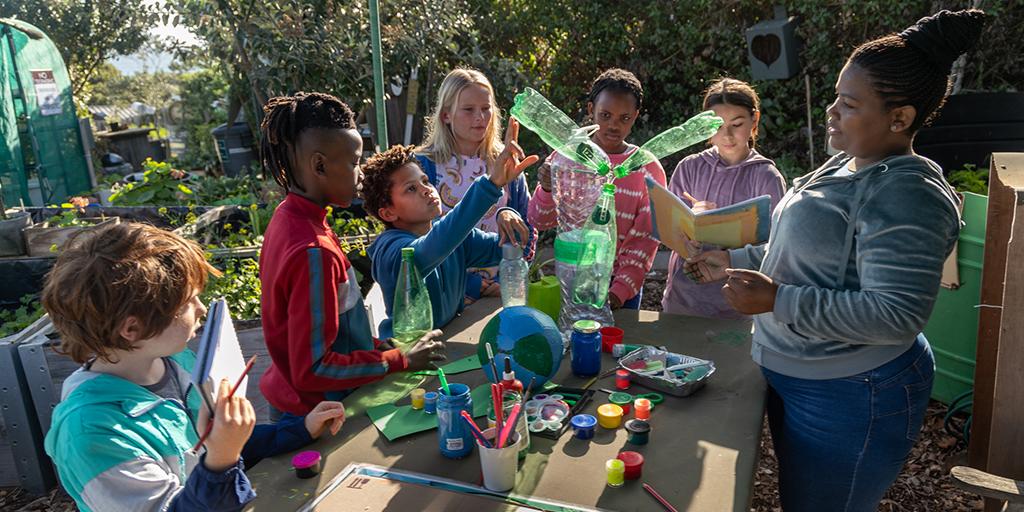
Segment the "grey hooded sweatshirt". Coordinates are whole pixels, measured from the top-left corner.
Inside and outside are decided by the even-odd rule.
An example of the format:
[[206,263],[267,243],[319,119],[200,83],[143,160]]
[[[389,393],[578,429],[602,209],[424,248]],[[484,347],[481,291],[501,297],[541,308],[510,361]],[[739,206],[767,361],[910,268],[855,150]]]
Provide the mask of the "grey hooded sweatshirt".
[[960,225],[957,195],[944,179],[938,164],[917,155],[891,157],[847,176],[832,176],[852,158],[841,152],[816,171],[795,180],[794,185],[773,212],[771,238],[766,244],[730,250],[732,267],[759,270],[779,284],[773,312],[756,315],[751,356],[759,365],[782,374],[803,379],[826,379],[846,377],[874,369],[905,352],[927,323],[938,293],[943,265],[958,236]]

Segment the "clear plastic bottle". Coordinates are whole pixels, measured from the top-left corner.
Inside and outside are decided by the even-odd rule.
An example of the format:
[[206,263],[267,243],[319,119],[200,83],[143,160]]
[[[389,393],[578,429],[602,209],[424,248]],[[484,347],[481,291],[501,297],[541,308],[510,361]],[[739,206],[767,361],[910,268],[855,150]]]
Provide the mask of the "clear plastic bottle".
[[503,307],[522,306],[526,304],[527,295],[528,265],[523,258],[523,249],[512,244],[503,244],[502,248],[503,258],[499,267],[500,288]]
[[418,340],[432,329],[433,321],[431,304],[429,294],[424,281],[414,262],[414,249],[410,247],[402,248],[402,260],[395,292],[393,308],[393,332],[397,345],[410,345]]
[[722,119],[709,110],[701,113],[689,119],[683,124],[670,128],[651,138],[621,164],[615,167],[615,176],[621,178],[651,162],[663,158],[701,141],[708,139],[715,134],[723,123]]
[[602,149],[591,141],[590,137],[597,128],[597,126],[579,127],[563,112],[553,105],[537,91],[529,87],[516,96],[510,112],[522,125],[534,132],[549,146],[571,160],[592,171],[604,175],[611,171],[610,159]]
[[616,251],[617,233],[615,218],[615,184],[605,184],[592,214],[583,227],[578,265],[573,284],[573,302],[584,304],[599,308],[603,307],[607,298]]

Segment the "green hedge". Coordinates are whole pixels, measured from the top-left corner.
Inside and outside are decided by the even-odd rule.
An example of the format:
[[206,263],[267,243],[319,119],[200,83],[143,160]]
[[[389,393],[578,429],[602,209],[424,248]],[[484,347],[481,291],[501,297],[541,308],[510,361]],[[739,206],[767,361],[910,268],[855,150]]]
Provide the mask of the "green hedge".
[[[645,86],[646,106],[634,131],[633,140],[639,142],[699,112],[702,91],[708,82],[722,75],[750,81],[744,30],[772,15],[772,1],[689,1],[581,2],[570,0],[468,0],[476,30],[462,39],[461,44],[473,50],[463,62],[479,66],[496,82],[502,106],[507,109],[515,92],[529,83],[580,121],[585,111],[585,96],[590,82],[602,70],[616,65],[635,72]],[[825,110],[834,97],[834,83],[846,57],[860,42],[901,29],[940,8],[968,8],[972,2],[913,1],[893,2],[883,0],[831,2],[799,0],[786,2],[790,15],[799,18],[797,34],[803,41],[799,62],[811,81],[816,164],[823,162]],[[963,85],[965,90],[1010,90],[1024,83],[1024,41],[1018,27],[1024,25],[1024,0],[980,3],[993,17],[978,48],[969,54]],[[753,82],[763,100],[760,149],[788,175],[800,175],[809,169],[803,73],[788,80]],[[525,136],[528,149],[544,151],[536,140]]]

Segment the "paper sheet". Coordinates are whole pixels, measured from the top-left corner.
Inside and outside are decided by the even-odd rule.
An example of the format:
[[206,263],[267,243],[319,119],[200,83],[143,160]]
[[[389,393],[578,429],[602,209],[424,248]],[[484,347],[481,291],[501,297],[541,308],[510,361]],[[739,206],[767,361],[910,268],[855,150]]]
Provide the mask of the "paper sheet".
[[[216,392],[221,380],[226,380],[233,386],[244,372],[246,364],[242,354],[241,347],[224,298],[215,301],[210,305],[200,342],[192,378],[194,384],[203,391],[204,400],[212,407],[215,403]],[[239,396],[246,396],[249,377],[245,376],[234,393]]]
[[[423,410],[414,410],[410,405],[398,406],[389,403],[370,408],[367,413],[378,430],[390,441],[412,434],[437,428],[437,414],[426,414]],[[490,401],[490,387],[487,383],[472,389],[471,394],[474,417],[484,416],[488,413]]]

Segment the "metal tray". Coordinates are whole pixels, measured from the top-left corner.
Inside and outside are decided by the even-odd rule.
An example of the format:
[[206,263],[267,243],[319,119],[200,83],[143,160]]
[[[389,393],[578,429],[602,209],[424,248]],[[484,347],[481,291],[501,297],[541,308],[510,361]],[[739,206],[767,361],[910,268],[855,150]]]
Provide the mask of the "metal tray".
[[[653,347],[645,347],[633,351],[620,358],[618,362],[619,366],[631,373],[631,381],[654,390],[678,397],[686,397],[701,389],[716,370],[713,361],[693,357],[666,351]],[[657,360],[665,361],[668,357],[680,359],[677,364],[707,365],[709,369],[706,375],[697,380],[688,382],[677,378],[667,378],[663,371],[652,375],[646,374],[629,367],[633,363],[642,360],[646,361]]]

